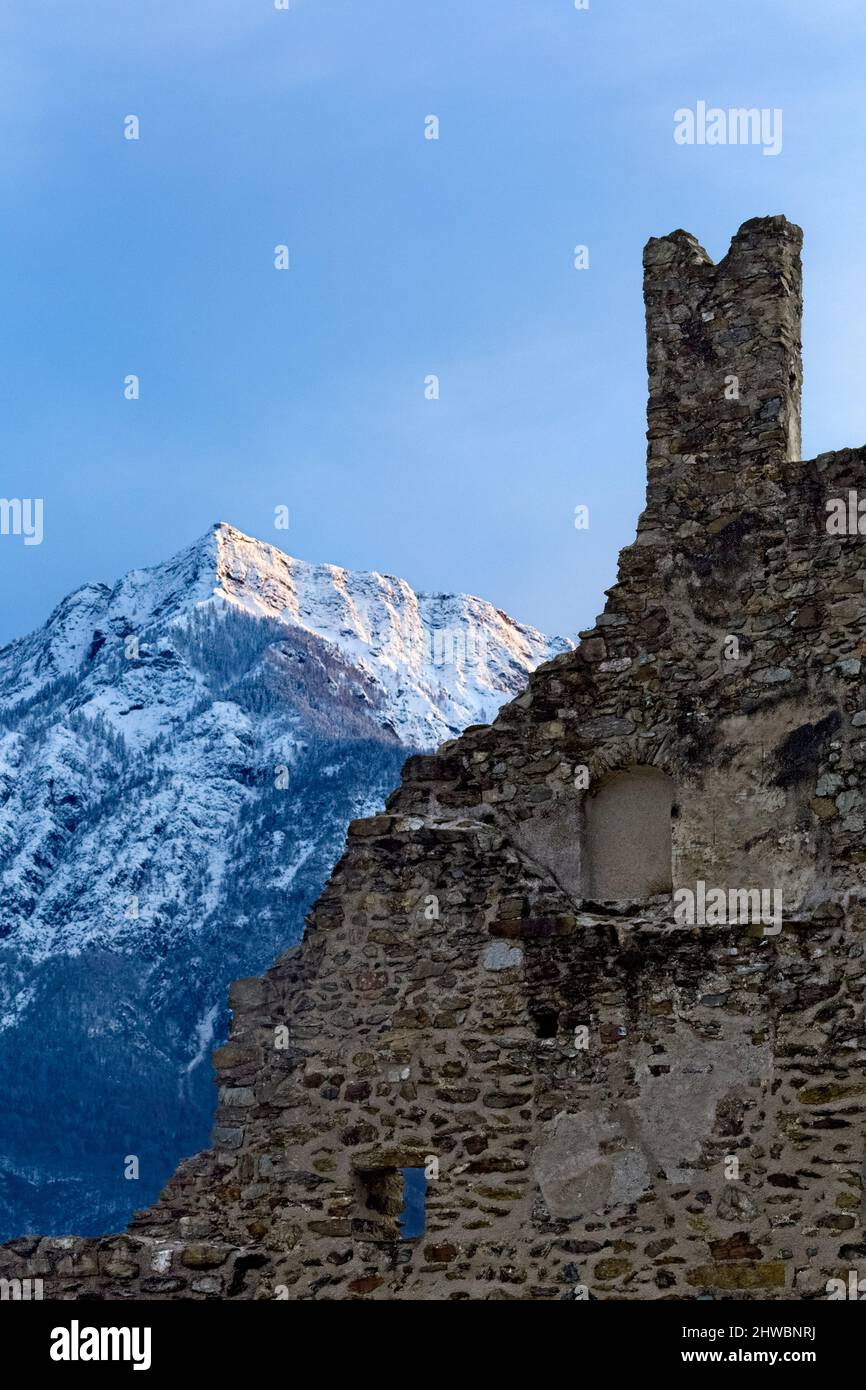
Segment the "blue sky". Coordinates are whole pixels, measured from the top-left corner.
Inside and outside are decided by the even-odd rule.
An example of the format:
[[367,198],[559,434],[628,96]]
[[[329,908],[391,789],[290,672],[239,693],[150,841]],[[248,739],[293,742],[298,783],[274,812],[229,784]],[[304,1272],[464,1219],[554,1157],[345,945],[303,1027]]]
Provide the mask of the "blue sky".
[[[684,226],[718,259],[741,221],[779,211],[805,226],[805,453],[866,442],[866,101],[866,9],[861,0],[655,0],[591,0],[588,12],[568,0],[297,0],[283,13],[269,0],[33,0],[0,11],[0,247],[4,284],[0,363],[0,497],[44,497],[44,543],[0,535],[0,643],[37,626],[69,589],[163,560],[222,518],[303,558],[404,575],[417,589],[474,591],[541,629],[572,635],[595,617],[644,500],[646,386],[640,252],[647,238]],[[784,139],[778,158],[753,147],[682,147],[673,142],[674,111],[702,99],[715,106],[782,107]],[[590,270],[572,268],[574,244],[590,246]],[[574,505],[590,506],[590,531],[573,529]],[[276,244],[289,244],[291,270],[272,268]],[[141,400],[124,400],[126,374],[141,376]],[[139,115],[141,140],[123,139],[125,115]],[[424,377],[440,376],[440,400],[425,400]],[[290,507],[290,531],[274,530],[276,506]],[[428,114],[441,120],[440,140],[423,139]]]

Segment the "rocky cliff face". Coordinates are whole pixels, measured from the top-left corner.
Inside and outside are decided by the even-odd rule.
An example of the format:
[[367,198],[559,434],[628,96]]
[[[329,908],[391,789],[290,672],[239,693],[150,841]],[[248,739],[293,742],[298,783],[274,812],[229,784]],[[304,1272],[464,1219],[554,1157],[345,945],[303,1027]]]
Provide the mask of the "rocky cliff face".
[[561,647],[472,596],[415,594],[402,579],[306,564],[222,524],[184,552],[157,568],[127,574],[114,588],[90,584],[65,599],[42,629],[0,651],[0,1089],[4,1120],[0,1145],[0,1228],[6,1237],[33,1229],[105,1231],[155,1196],[180,1157],[206,1143],[215,1099],[208,1056],[226,1033],[226,988],[233,977],[263,968],[301,934],[304,916],[340,852],[349,820],[380,807],[406,755],[487,718],[522,685],[529,669]]

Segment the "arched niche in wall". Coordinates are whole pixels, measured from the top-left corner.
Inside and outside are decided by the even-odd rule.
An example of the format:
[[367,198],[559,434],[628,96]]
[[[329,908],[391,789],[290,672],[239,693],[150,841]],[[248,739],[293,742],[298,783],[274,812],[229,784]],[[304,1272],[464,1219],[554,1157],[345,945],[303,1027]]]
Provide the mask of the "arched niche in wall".
[[656,768],[638,765],[610,774],[585,802],[585,896],[594,901],[645,901],[655,895],[672,892],[672,810],[674,802],[674,784],[671,778]]

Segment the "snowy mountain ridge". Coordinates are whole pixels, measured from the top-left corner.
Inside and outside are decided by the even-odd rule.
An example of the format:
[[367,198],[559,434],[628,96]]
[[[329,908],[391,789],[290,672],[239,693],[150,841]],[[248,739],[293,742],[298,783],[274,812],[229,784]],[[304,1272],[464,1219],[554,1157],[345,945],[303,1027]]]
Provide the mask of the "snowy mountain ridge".
[[[538,664],[570,646],[562,639],[548,639],[531,627],[519,624],[487,601],[467,595],[415,593],[405,580],[372,572],[354,572],[329,564],[316,565],[294,558],[221,522],[186,550],[160,566],[128,572],[114,588],[90,584],[74,592],[58,606],[43,629],[0,650],[0,705],[31,697],[51,679],[76,671],[96,643],[159,632],[170,639],[172,625],[186,621],[192,607],[227,605],[253,616],[297,627],[331,644],[347,662],[368,675],[380,689],[388,708],[381,717],[407,745],[431,748],[473,722],[488,722]],[[131,728],[117,706],[101,709],[126,738]]]

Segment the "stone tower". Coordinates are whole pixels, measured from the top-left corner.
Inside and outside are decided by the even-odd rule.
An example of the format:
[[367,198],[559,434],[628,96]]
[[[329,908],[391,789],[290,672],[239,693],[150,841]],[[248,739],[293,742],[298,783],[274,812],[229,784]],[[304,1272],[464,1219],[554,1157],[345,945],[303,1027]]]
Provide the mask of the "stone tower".
[[[491,726],[475,726],[431,756],[411,758],[384,814],[352,824],[345,853],[310,917],[308,935],[264,976],[234,985],[232,1039],[215,1054],[221,1097],[211,1150],[181,1165],[154,1209],[141,1213],[125,1235],[96,1240],[22,1240],[0,1250],[0,1275],[42,1275],[48,1297],[478,1298],[818,1297],[866,1253],[862,1228],[866,1114],[864,790],[866,703],[860,675],[866,604],[860,535],[828,531],[827,503],[866,482],[862,449],[800,461],[800,229],[775,216],[746,222],[717,266],[684,231],[650,242],[644,254],[649,380],[647,504],[601,616],[576,649],[543,667]],[[405,1240],[398,1220],[406,1168],[428,1172],[424,1235]]]

